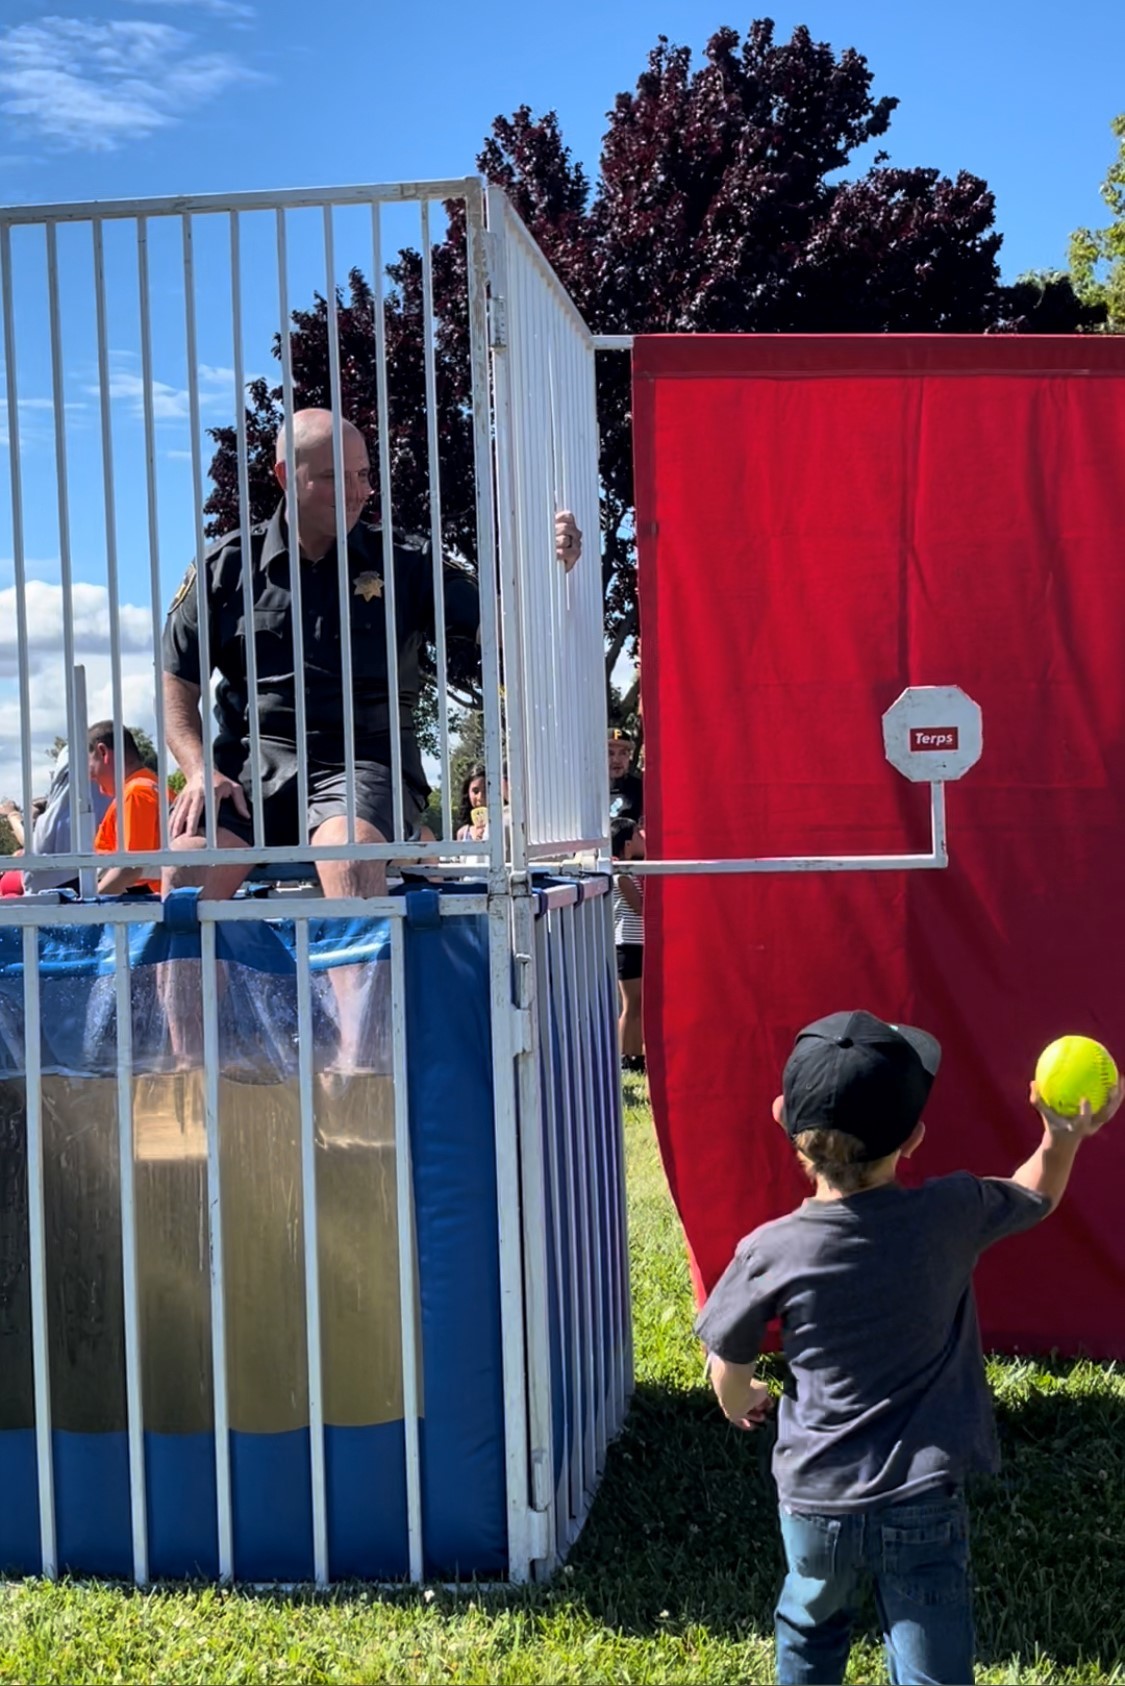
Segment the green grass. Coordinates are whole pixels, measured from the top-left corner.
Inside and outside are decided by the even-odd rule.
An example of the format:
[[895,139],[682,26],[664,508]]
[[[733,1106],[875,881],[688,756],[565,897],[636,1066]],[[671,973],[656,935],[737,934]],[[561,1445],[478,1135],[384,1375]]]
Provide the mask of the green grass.
[[[626,1089],[636,1348],[637,1392],[625,1432],[611,1453],[605,1483],[571,1561],[550,1586],[509,1593],[343,1590],[323,1596],[171,1588],[146,1594],[95,1584],[0,1583],[0,1681],[271,1682],[728,1682],[772,1679],[771,1612],[780,1563],[765,1436],[743,1437],[722,1423],[701,1380],[700,1354],[692,1338],[688,1272],[639,1088],[631,1079]],[[996,1361],[990,1365],[1005,1454],[1004,1474],[973,1492],[981,1682],[1125,1682],[1125,1554],[1120,1543],[1125,1501],[1125,1377],[1116,1366]],[[853,1649],[849,1680],[885,1680],[881,1653],[870,1625]]]

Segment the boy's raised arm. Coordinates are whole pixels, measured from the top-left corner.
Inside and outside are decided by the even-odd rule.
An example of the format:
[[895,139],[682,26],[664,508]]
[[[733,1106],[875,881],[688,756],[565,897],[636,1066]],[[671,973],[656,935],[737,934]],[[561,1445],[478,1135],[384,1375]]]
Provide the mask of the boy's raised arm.
[[1119,1109],[1125,1096],[1125,1085],[1119,1080],[1106,1105],[1095,1114],[1088,1101],[1084,1100],[1076,1117],[1068,1117],[1055,1112],[1042,1101],[1033,1082],[1029,1098],[1042,1119],[1044,1127],[1042,1139],[1034,1152],[1008,1179],[1029,1190],[1047,1197],[1054,1207],[1063,1197],[1078,1150],[1082,1142],[1109,1121]]

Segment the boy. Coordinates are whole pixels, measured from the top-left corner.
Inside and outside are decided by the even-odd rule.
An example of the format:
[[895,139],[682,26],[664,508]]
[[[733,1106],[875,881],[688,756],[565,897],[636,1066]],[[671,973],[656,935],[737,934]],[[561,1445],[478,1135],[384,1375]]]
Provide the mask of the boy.
[[856,1608],[866,1579],[872,1577],[892,1682],[971,1682],[974,1649],[964,1480],[969,1471],[997,1469],[998,1450],[971,1284],[974,1263],[985,1248],[1040,1221],[1062,1198],[1080,1142],[1114,1115],[1123,1100],[1121,1083],[1097,1115],[1085,1101],[1078,1119],[1059,1118],[1030,1091],[1045,1128],[1037,1151],[1006,1180],[956,1173],[908,1190],[895,1180],[898,1160],[915,1152],[923,1139],[922,1113],[941,1057],[934,1037],[857,1011],[836,1013],[804,1028],[795,1040],[773,1108],[816,1191],[794,1213],[761,1226],[743,1240],[696,1322],[719,1403],[729,1420],[745,1430],[761,1424],[769,1407],[769,1393],[753,1372],[766,1323],[778,1316],[788,1368],[773,1459],[787,1572],[775,1614],[778,1682],[840,1682],[844,1678]]

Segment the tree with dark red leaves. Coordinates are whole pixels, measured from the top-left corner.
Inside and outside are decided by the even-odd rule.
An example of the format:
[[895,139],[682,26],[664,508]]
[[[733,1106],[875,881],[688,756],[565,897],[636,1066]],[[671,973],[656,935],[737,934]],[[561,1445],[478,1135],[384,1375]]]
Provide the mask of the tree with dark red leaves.
[[[619,95],[609,116],[596,191],[564,145],[555,113],[536,119],[527,107],[495,122],[477,163],[487,179],[505,189],[595,332],[1071,331],[1095,323],[1099,313],[1079,304],[1064,276],[1042,277],[1006,288],[999,282],[993,196],[983,181],[964,171],[952,180],[931,169],[893,167],[883,151],[852,180],[842,176],[858,151],[886,135],[897,100],[872,97],[872,74],[861,54],[816,43],[803,26],[779,43],[770,20],[760,20],[741,38],[729,27],[715,33],[695,70],[688,50],[660,38],[633,93]],[[433,251],[444,544],[475,561],[463,217],[453,205],[446,235]],[[387,272],[394,286],[384,302],[390,387],[390,452],[396,529],[430,530],[421,332],[421,258],[406,250]],[[631,531],[632,465],[629,365],[620,352],[598,355],[607,668],[637,633],[635,562]],[[372,290],[355,270],[339,309],[343,407],[377,450]],[[252,515],[262,520],[277,499],[270,468],[282,390],[260,379],[248,388]],[[292,347],[296,404],[328,404],[326,302],[293,317]],[[217,428],[209,531],[237,525],[235,431]]]

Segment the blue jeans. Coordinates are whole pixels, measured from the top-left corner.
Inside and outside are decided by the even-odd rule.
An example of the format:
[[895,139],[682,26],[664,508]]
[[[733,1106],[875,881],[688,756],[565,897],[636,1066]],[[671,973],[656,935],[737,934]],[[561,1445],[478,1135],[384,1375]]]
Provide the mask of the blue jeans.
[[963,1493],[938,1490],[913,1500],[848,1515],[806,1515],[779,1508],[788,1570],[775,1612],[776,1672],[780,1683],[839,1683],[844,1677],[858,1605],[869,1578],[872,1582],[893,1686],[929,1686],[929,1682],[960,1686],[973,1681],[974,1637],[969,1569],[968,1521]]

